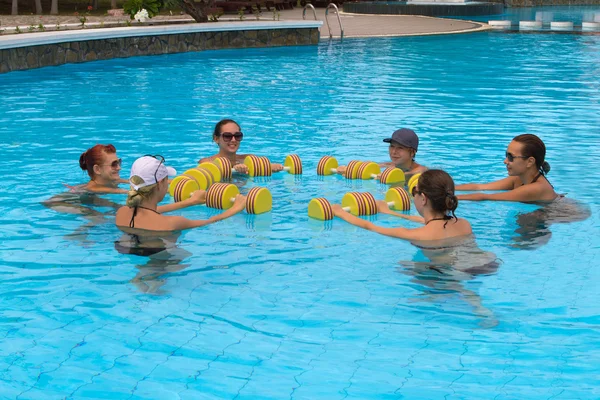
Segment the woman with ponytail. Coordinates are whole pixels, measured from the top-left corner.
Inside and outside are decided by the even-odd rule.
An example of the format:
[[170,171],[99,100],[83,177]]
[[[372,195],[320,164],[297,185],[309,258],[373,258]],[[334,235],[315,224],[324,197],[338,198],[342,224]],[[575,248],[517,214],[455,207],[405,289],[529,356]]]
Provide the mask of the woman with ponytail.
[[418,181],[417,185],[413,188],[414,204],[421,217],[409,216],[391,211],[385,201],[378,201],[378,212],[393,215],[425,225],[416,229],[400,228],[386,228],[378,226],[368,221],[358,218],[343,210],[340,205],[332,206],[335,215],[356,226],[385,235],[416,242],[425,241],[441,241],[448,239],[468,236],[472,234],[471,226],[467,220],[456,218],[455,211],[458,205],[458,200],[454,193],[455,189],[453,180],[445,171],[432,169],[423,172]]
[[545,175],[550,171],[550,165],[545,161],[546,149],[542,140],[534,134],[524,134],[515,137],[508,146],[504,160],[508,173],[508,177],[497,181],[485,184],[465,184],[457,186],[456,191],[505,191],[500,193],[478,193],[459,195],[459,200],[467,200],[480,201],[485,200],[531,202],[550,202],[560,197],[549,182]]
[[192,220],[179,216],[165,216],[163,213],[206,202],[206,191],[198,190],[187,200],[162,206],[158,206],[169,190],[168,175],[174,176],[176,173],[174,169],[165,165],[163,156],[145,156],[136,160],[132,166],[129,180],[131,187],[126,202],[126,206],[121,207],[116,213],[116,225],[126,233],[134,234],[143,231],[159,231],[163,232],[176,231],[204,226],[227,218],[239,212],[245,208],[245,196],[237,195],[233,207],[218,215],[213,216],[206,220]]

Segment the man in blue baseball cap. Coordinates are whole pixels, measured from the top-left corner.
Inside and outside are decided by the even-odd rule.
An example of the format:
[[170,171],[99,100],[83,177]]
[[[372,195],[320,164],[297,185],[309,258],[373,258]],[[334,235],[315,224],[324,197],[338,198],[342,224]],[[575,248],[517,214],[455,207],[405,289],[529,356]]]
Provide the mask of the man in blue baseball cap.
[[[390,138],[383,139],[384,143],[389,143],[389,154],[391,162],[379,162],[381,168],[395,167],[401,169],[405,173],[406,181],[415,174],[425,172],[428,168],[417,163],[414,158],[418,149],[419,139],[413,130],[406,128],[402,128],[395,131]],[[344,174],[346,170],[346,166],[342,165],[337,168],[337,173]]]
[[395,131],[390,138],[383,139],[383,142],[389,143],[389,150],[390,162],[382,163],[381,166],[389,167],[394,166],[401,169],[405,172],[406,178],[409,179],[412,175],[426,171],[428,167],[418,164],[415,160],[415,156],[417,152],[419,143],[419,138],[413,130],[406,128],[402,128]]

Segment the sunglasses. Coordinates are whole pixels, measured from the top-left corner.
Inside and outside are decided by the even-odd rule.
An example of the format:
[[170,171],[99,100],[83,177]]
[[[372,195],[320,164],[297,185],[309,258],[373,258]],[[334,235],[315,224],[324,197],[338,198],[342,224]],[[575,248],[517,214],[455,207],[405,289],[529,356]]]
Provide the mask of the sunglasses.
[[517,156],[510,154],[512,153],[506,152],[505,154],[505,158],[509,161],[507,162],[513,162],[515,158],[518,158],[527,159],[530,157],[526,156]]
[[223,138],[224,142],[230,142],[234,137],[238,142],[242,141],[243,137],[243,133],[241,132],[236,132],[232,133],[228,132],[224,132],[217,134],[217,136],[221,136]]
[[147,154],[143,157],[151,157],[156,159],[160,161],[154,173],[155,183],[158,183],[157,174],[158,171],[161,165],[165,163],[165,160],[163,156],[159,155],[153,155]]
[[113,161],[109,164],[104,164],[106,165],[110,165],[111,168],[115,169],[121,167],[122,163],[122,159],[120,158],[118,159]]
[[414,198],[417,194],[422,194],[422,192],[418,190],[416,184],[412,189],[411,193]]

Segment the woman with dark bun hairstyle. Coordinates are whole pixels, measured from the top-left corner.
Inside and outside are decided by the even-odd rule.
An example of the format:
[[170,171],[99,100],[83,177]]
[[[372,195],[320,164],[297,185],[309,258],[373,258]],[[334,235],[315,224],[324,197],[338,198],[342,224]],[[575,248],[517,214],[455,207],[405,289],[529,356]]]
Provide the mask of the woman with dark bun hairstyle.
[[545,175],[550,171],[550,165],[545,161],[546,147],[540,138],[532,134],[522,134],[514,138],[509,145],[505,154],[504,162],[508,172],[508,177],[497,181],[485,184],[463,184],[456,187],[456,191],[505,191],[500,193],[489,194],[485,193],[478,193],[459,195],[459,200],[467,200],[480,201],[485,200],[531,202],[550,202],[560,197],[549,182]]
[[81,154],[79,161],[80,168],[88,173],[90,180],[88,183],[72,188],[78,191],[85,191],[97,193],[121,193],[126,194],[128,191],[117,186],[121,183],[127,183],[128,181],[121,179],[120,175],[121,165],[121,159],[117,157],[116,148],[111,144],[105,145],[97,144]]
[[445,171],[432,169],[423,172],[413,190],[414,204],[421,217],[409,216],[391,211],[385,201],[378,201],[378,212],[393,215],[406,219],[424,224],[422,227],[411,229],[398,227],[394,228],[383,228],[363,219],[358,218],[343,210],[340,205],[332,206],[335,215],[356,226],[385,235],[416,242],[441,241],[437,244],[443,247],[443,240],[468,236],[472,234],[471,225],[465,219],[457,218],[455,214],[458,204],[458,200],[454,193],[455,188],[452,178]]

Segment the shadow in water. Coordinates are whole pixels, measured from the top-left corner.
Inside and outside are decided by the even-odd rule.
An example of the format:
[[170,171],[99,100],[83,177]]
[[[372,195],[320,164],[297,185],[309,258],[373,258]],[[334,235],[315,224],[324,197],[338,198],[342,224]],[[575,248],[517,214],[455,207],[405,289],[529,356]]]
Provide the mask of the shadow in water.
[[412,299],[412,301],[426,301],[441,305],[451,298],[458,298],[470,305],[473,309],[474,314],[480,319],[478,325],[483,328],[491,328],[497,325],[498,321],[493,312],[482,304],[481,298],[477,292],[466,287],[467,283],[483,275],[488,275],[496,273],[501,263],[494,253],[480,250],[472,236],[466,238],[455,239],[451,241],[447,240],[437,242],[413,243],[421,248],[412,260],[398,262],[403,266],[397,270],[402,273],[411,277],[411,282],[418,284],[422,291],[421,295]]
[[[64,236],[65,239],[80,242],[84,247],[95,244],[88,239],[91,229],[96,226],[107,222],[115,215],[116,210],[122,205],[101,197],[97,194],[89,192],[76,192],[72,191],[59,194],[52,197],[42,203],[44,206],[60,213],[71,214],[80,216],[84,218],[86,222],[71,233]],[[109,210],[103,212],[98,210],[95,208],[105,208]]]
[[548,243],[553,234],[549,229],[552,224],[561,223],[568,223],[586,220],[591,214],[590,208],[586,205],[569,198],[562,197],[550,203],[542,205],[542,207],[532,212],[518,214],[516,220],[518,227],[515,231],[516,235],[513,238],[513,242],[512,247],[525,250],[530,250],[538,248]]
[[166,282],[169,274],[180,271],[190,266],[190,264],[183,264],[184,260],[193,254],[184,249],[177,247],[176,242],[180,235],[180,232],[167,232],[145,231],[136,229],[135,233],[129,232],[122,235],[120,239],[115,242],[115,249],[122,254],[131,254],[143,257],[147,259],[145,263],[136,265],[138,271],[135,277],[130,281],[143,293],[160,295],[165,293],[161,288]]

